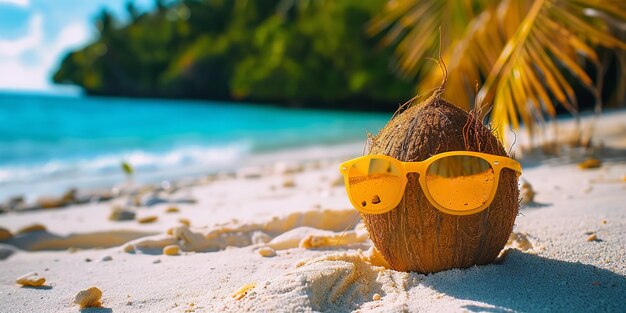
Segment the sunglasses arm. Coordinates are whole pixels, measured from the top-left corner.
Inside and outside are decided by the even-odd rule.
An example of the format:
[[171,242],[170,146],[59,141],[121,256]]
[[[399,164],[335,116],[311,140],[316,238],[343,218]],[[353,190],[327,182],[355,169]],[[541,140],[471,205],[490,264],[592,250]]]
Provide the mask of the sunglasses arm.
[[522,169],[521,164],[517,161],[513,159],[504,157],[506,158],[502,158],[499,160],[502,167],[505,167],[513,170],[516,172],[517,176],[521,175],[522,171]]

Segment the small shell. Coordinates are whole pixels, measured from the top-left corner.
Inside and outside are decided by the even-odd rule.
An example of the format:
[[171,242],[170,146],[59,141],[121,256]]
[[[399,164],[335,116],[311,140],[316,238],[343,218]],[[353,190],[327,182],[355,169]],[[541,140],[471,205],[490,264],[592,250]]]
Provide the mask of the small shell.
[[139,223],[144,224],[156,222],[158,220],[158,216],[145,216],[147,217],[143,217],[137,220]]
[[23,275],[17,278],[16,281],[19,284],[24,285],[22,286],[38,287],[44,284],[46,280],[45,278],[40,276],[35,272],[30,272],[28,273]]
[[81,308],[92,307],[100,307],[101,305],[100,300],[102,296],[102,291],[96,287],[91,287],[91,288],[84,290],[78,292],[75,297],[74,303],[79,305]]
[[232,294],[231,297],[236,300],[239,300],[245,297],[249,292],[250,291],[256,287],[256,283],[250,283],[243,286]]
[[381,300],[382,296],[381,298],[381,295],[376,293],[376,294],[373,295],[372,298],[373,301],[377,301]]
[[263,247],[258,250],[258,252],[259,254],[264,257],[272,257],[276,256],[276,252],[273,248],[269,247]]
[[163,248],[163,254],[168,255],[179,255],[180,251],[180,249],[178,245],[168,245]]

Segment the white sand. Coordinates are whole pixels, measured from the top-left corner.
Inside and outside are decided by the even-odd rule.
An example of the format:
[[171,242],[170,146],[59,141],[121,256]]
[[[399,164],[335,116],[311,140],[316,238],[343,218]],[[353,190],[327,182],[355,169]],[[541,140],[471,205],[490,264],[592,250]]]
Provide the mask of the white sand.
[[[75,312],[80,310],[73,302],[77,292],[95,285],[103,291],[103,308],[83,310],[97,312],[174,312],[263,311],[267,312],[320,311],[478,311],[497,312],[520,311],[623,311],[626,306],[626,180],[626,133],[618,131],[626,126],[626,111],[606,117],[599,130],[609,155],[600,169],[578,170],[575,157],[540,162],[527,162],[522,178],[530,182],[537,193],[534,204],[522,209],[514,231],[519,234],[504,263],[425,275],[388,270],[374,252],[361,224],[353,225],[336,246],[343,229],[353,221],[354,214],[341,186],[331,186],[337,176],[337,160],[308,165],[300,172],[285,175],[269,172],[289,172],[288,166],[249,168],[241,171],[238,178],[225,178],[202,185],[183,189],[168,197],[198,199],[197,204],[177,204],[180,213],[164,213],[169,204],[137,208],[137,217],[158,215],[158,222],[142,225],[135,221],[117,222],[108,220],[111,205],[125,203],[126,199],[117,199],[111,203],[79,205],[63,209],[0,215],[0,226],[13,231],[33,223],[45,224],[49,232],[25,234],[2,243],[0,250],[20,248],[0,264],[0,312]],[[35,272],[46,278],[45,288],[22,288],[14,280],[27,272]],[[180,256],[163,256],[160,248],[173,242],[183,248]],[[248,283],[256,283],[239,301],[230,296]],[[189,219],[192,227],[183,227],[177,220],[182,217]],[[123,252],[127,241],[136,249],[134,253]],[[275,253],[273,257],[261,256],[259,249]],[[591,233],[597,234],[598,241],[586,241]],[[283,187],[286,180],[293,180],[295,187]],[[372,300],[375,294],[380,294],[381,300]],[[101,260],[110,255],[111,261]]]

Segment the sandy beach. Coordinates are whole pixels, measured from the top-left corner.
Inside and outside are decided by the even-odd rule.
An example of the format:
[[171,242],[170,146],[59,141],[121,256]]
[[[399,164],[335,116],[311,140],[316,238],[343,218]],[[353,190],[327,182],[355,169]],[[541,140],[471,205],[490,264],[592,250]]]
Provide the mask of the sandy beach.
[[[62,208],[0,214],[0,227],[10,231],[0,242],[0,312],[75,312],[81,310],[73,301],[79,291],[94,286],[102,291],[102,307],[84,309],[80,312],[309,312],[313,311],[330,312],[539,312],[620,312],[626,307],[626,126],[626,111],[607,113],[598,125],[594,139],[598,145],[597,156],[602,162],[600,168],[582,169],[577,165],[588,156],[571,154],[548,158],[517,152],[525,169],[520,179],[529,183],[536,194],[531,202],[523,204],[507,247],[511,249],[500,263],[446,271],[427,275],[394,271],[385,267],[385,262],[373,247],[363,224],[347,199],[337,168],[339,163],[362,153],[357,145],[341,155],[302,162],[280,160],[279,156],[229,173],[207,176],[186,184],[175,182],[168,186],[140,188],[106,202],[75,204]],[[17,278],[34,271],[46,281],[41,287],[23,287],[15,283]],[[180,252],[165,249],[172,255],[164,254],[164,247],[178,245]],[[35,224],[43,226],[22,229]]]

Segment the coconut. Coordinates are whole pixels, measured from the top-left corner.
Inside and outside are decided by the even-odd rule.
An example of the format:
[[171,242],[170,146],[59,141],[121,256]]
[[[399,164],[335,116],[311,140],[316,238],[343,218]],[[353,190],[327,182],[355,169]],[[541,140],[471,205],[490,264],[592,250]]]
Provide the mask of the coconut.
[[[413,271],[423,273],[431,273],[454,268],[462,268],[491,263],[497,257],[509,238],[519,209],[518,199],[519,195],[517,175],[511,169],[502,169],[496,195],[489,207],[479,213],[463,216],[447,214],[436,209],[426,198],[418,182],[418,173],[409,173],[404,198],[396,208],[383,214],[361,214],[372,241],[392,269],[400,271]],[[451,151],[474,151],[503,156],[507,154],[501,143],[483,123],[478,112],[468,113],[440,97],[446,84],[445,80],[430,98],[417,105],[408,105],[400,109],[377,136],[370,139],[369,154],[384,154],[406,162],[423,161],[436,154]]]

